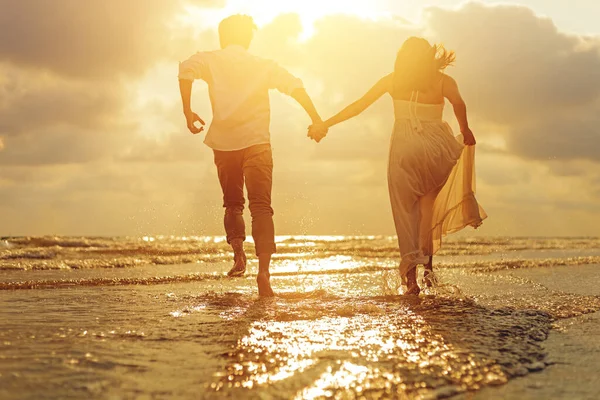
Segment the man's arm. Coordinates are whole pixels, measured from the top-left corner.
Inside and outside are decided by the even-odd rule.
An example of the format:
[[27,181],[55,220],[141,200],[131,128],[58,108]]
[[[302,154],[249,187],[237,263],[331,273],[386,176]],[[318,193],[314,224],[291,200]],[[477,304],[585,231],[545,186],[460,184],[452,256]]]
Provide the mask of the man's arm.
[[202,132],[204,128],[202,127],[199,128],[195,126],[195,122],[199,122],[203,126],[205,123],[199,116],[192,111],[191,106],[191,93],[194,79],[202,79],[204,69],[204,60],[203,53],[197,53],[185,61],[180,63],[179,68],[179,85],[184,115],[186,119],[187,126],[191,133],[196,134]]
[[187,126],[191,133],[196,134],[202,132],[204,128],[202,126],[199,128],[195,126],[195,122],[200,122],[201,125],[204,125],[205,123],[198,115],[191,110],[191,96],[193,81],[185,79],[179,79],[179,85],[181,97],[183,108],[183,112],[186,119]]
[[320,123],[322,122],[322,120],[314,105],[312,100],[304,88],[298,88],[293,90],[290,96],[298,102],[303,108],[307,113],[311,119],[313,124]]
[[313,122],[314,123],[320,123],[322,120],[317,111],[301,80],[290,73],[276,63],[270,60],[266,60],[265,68],[267,68],[269,72],[269,88],[273,88],[278,90],[282,93],[288,95],[297,101],[307,113]]

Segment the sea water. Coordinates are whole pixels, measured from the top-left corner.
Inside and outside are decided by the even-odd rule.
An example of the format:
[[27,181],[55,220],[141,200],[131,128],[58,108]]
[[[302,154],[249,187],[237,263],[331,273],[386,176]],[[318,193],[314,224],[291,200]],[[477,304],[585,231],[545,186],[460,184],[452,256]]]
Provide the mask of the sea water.
[[[0,399],[67,399],[258,398],[262,399],[357,398],[445,398],[475,393],[545,369],[555,361],[543,346],[549,334],[570,319],[600,311],[600,298],[592,283],[566,279],[564,269],[587,268],[587,276],[600,276],[600,238],[467,238],[448,240],[433,261],[439,283],[416,297],[390,292],[390,280],[397,276],[399,257],[394,237],[290,236],[277,238],[278,252],[273,258],[272,281],[276,299],[258,299],[255,282],[256,260],[251,257],[246,278],[226,278],[232,255],[223,237],[24,237],[0,239]],[[249,256],[253,250],[251,242],[246,246]]]

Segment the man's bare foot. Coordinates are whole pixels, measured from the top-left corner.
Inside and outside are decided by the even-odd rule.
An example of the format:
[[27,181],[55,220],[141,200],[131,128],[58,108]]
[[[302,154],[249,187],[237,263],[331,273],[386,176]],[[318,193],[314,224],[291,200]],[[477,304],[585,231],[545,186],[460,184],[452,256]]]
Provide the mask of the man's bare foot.
[[238,277],[243,276],[246,270],[247,258],[244,252],[237,254],[234,255],[234,264],[230,271],[226,274],[230,277]]
[[270,274],[267,272],[260,272],[257,276],[257,281],[258,287],[259,297],[273,297],[275,296],[270,284]]
[[417,282],[417,268],[415,267],[410,270],[407,274],[406,278],[407,290],[404,294],[407,295],[419,295],[420,291],[420,289]]

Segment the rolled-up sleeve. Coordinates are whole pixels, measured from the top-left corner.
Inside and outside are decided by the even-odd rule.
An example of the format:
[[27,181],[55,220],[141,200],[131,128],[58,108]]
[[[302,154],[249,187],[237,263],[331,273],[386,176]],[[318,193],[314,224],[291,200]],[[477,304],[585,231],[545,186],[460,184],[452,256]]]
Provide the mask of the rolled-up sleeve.
[[181,80],[187,80],[204,79],[206,74],[205,75],[206,67],[206,58],[204,53],[198,52],[192,56],[188,59],[184,61],[179,63],[179,71],[178,78]]
[[269,66],[269,88],[276,89],[284,94],[291,95],[294,90],[304,88],[302,80],[296,77],[290,73],[285,69],[274,62],[271,62]]

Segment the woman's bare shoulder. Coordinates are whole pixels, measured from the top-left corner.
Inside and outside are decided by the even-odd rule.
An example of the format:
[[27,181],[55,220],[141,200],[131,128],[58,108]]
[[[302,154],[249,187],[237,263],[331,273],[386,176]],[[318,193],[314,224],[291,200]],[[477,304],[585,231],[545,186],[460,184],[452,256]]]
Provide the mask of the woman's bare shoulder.
[[394,73],[390,73],[381,78],[379,82],[386,85],[390,88],[391,88],[394,80]]
[[387,92],[391,92],[393,88],[394,79],[394,75],[395,74],[391,73],[389,74],[384,76],[380,79],[377,82],[374,87],[378,87],[381,90]]
[[445,73],[441,72],[439,72],[441,82],[445,85],[447,84],[456,85],[456,80],[451,76]]

